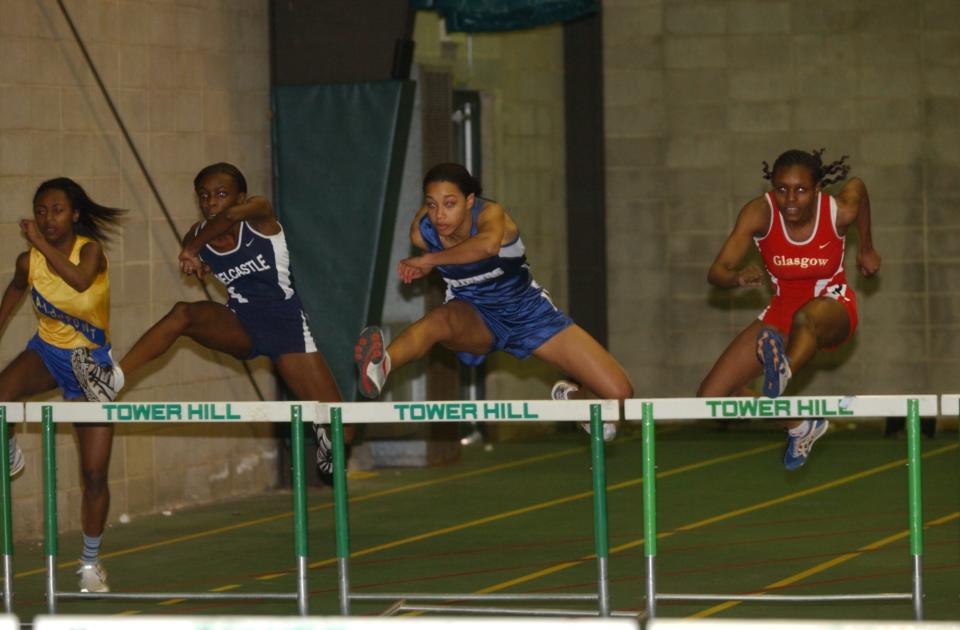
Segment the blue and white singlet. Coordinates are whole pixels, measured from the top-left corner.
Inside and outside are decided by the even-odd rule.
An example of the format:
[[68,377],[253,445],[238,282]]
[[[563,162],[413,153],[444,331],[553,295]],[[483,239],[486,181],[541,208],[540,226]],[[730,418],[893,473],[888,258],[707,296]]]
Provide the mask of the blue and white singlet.
[[[526,260],[524,245],[518,232],[516,239],[502,246],[498,255],[471,263],[436,266],[447,286],[446,302],[456,299],[472,305],[478,312],[493,335],[494,343],[490,351],[503,350],[520,358],[525,358],[550,338],[571,324],[572,320],[553,305],[546,290],[539,286],[533,278]],[[426,212],[419,221],[419,231],[431,253],[445,249]],[[488,201],[477,197],[471,209],[471,237],[477,233],[477,217]],[[458,352],[459,360],[471,366],[484,361],[484,356]]]
[[[250,357],[264,355],[273,357],[292,352],[314,352],[316,347],[307,325],[307,319],[295,288],[289,253],[283,229],[275,235],[265,235],[258,232],[245,221],[240,221],[236,248],[226,252],[219,252],[207,243],[199,252],[200,259],[209,266],[213,275],[225,285],[229,296],[226,306],[236,314],[252,339],[254,347]],[[204,226],[201,222],[195,233]]]

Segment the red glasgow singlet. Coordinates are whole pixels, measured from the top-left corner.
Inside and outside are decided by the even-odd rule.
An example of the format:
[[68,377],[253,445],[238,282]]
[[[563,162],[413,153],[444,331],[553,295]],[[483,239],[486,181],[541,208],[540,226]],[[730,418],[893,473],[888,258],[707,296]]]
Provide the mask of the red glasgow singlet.
[[828,194],[819,193],[814,227],[810,237],[802,242],[792,240],[786,232],[782,216],[771,193],[765,195],[771,212],[770,226],[765,236],[754,238],[776,292],[768,306],[758,318],[789,334],[794,313],[807,302],[816,297],[830,297],[844,305],[850,318],[850,335],[854,331],[857,321],[855,293],[848,287],[843,265],[845,238],[836,230],[837,201]]

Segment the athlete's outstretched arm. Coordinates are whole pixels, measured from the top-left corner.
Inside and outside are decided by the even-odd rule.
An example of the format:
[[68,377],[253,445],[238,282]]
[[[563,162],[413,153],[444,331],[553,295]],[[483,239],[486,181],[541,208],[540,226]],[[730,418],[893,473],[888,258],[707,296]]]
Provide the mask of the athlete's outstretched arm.
[[206,222],[204,226],[194,236],[192,230],[185,236],[183,246],[184,252],[195,256],[205,244],[227,231],[236,223],[240,221],[247,221],[255,223],[274,218],[273,207],[265,197],[253,196],[218,213]]
[[28,287],[29,265],[29,252],[24,252],[17,256],[14,275],[7,287],[0,302],[0,330],[2,330],[14,309],[22,299]]
[[717,257],[709,269],[707,278],[709,283],[720,288],[733,288],[741,286],[756,287],[762,284],[764,271],[752,264],[740,269],[738,267],[750,248],[753,238],[767,231],[770,221],[770,209],[762,196],[749,202],[741,209],[732,232],[724,243]]
[[507,216],[501,205],[488,202],[477,218],[477,233],[453,246],[437,252],[430,252],[401,261],[398,271],[403,281],[407,283],[428,273],[437,265],[465,264],[489,258],[499,253],[506,229]]
[[857,258],[857,267],[863,275],[868,277],[873,275],[880,269],[881,257],[873,247],[871,227],[871,214],[869,196],[864,182],[858,178],[852,178],[845,184],[838,197],[838,213],[837,220],[838,228],[844,228],[856,222],[859,238],[859,248]]
[[49,264],[68,285],[80,293],[87,290],[100,272],[106,269],[106,261],[100,242],[92,241],[84,244],[80,251],[79,260],[77,264],[70,262],[69,257],[46,240],[40,233],[34,220],[30,219],[25,219],[20,222],[21,228],[31,244],[43,254]]

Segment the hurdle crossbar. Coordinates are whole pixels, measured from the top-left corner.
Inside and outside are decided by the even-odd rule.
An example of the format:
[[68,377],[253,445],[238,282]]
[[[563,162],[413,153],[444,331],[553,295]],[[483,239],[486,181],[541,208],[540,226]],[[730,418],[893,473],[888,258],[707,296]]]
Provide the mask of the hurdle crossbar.
[[[58,599],[166,600],[171,599],[204,600],[296,600],[300,616],[308,614],[307,567],[308,546],[306,490],[304,462],[303,422],[319,420],[318,403],[305,401],[283,402],[194,402],[26,403],[23,416],[27,422],[41,422],[44,465],[44,530],[47,606],[49,614],[56,614]],[[292,593],[86,593],[57,590],[56,573],[58,544],[55,435],[57,423],[209,423],[291,422],[291,437],[294,528],[294,552],[297,569],[296,591]],[[0,432],[6,425],[0,422]]]
[[[572,624],[579,630],[638,630],[639,625],[635,619],[580,619],[572,621],[562,619],[518,618],[462,617],[464,616],[387,618],[381,617],[310,617],[306,619],[291,617],[267,616],[172,616],[148,615],[129,617],[87,615],[55,616],[39,615],[34,620],[34,630],[334,630],[448,630],[451,626],[463,630],[486,630],[494,623],[499,630],[568,630]],[[0,630],[13,630],[14,625],[6,625],[0,618]]]
[[[921,415],[937,415],[938,399],[933,395],[900,395],[896,396],[816,396],[769,398],[681,398],[635,399],[625,401],[624,420],[641,421],[643,438],[644,544],[647,569],[646,592],[648,618],[656,616],[656,604],[659,600],[804,602],[844,600],[848,601],[903,600],[913,601],[915,618],[920,621],[923,616],[921,459],[920,455],[919,428]],[[748,594],[657,593],[655,563],[657,542],[656,505],[655,422],[661,420],[741,419],[775,420],[817,417],[832,419],[881,419],[889,416],[903,416],[907,418],[908,446],[907,451],[908,472],[910,549],[913,565],[912,592],[805,596],[762,593]]]
[[5,613],[12,613],[14,596],[13,587],[13,547],[12,502],[9,451],[8,447],[10,435],[8,422],[19,422],[23,420],[24,410],[22,403],[0,403],[0,521],[2,545],[3,587],[2,591]]
[[[608,543],[605,464],[602,422],[620,420],[618,400],[583,400],[561,401],[539,400],[490,401],[466,401],[348,403],[321,405],[321,421],[330,423],[334,466],[333,476],[339,599],[341,615],[350,615],[352,601],[397,601],[392,610],[479,612],[506,614],[539,614],[589,615],[607,617],[611,615],[608,581]],[[344,464],[343,427],[344,423],[411,423],[462,422],[590,422],[594,529],[594,546],[597,559],[597,589],[595,593],[525,595],[521,594],[433,593],[407,593],[357,594],[350,591],[349,566],[350,551],[347,483]],[[433,601],[553,601],[596,602],[596,610],[591,612],[565,610],[548,613],[543,609],[515,609],[500,607],[415,606],[410,600]]]
[[960,416],[960,394],[945,394],[940,396],[940,414],[944,416],[951,416],[956,417]]

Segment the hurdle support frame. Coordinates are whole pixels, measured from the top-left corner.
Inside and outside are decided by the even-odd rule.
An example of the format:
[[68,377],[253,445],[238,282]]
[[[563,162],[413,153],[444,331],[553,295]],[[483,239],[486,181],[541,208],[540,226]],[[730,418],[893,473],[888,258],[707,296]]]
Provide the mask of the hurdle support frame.
[[[603,422],[620,420],[619,403],[613,400],[548,401],[544,400],[516,401],[443,401],[424,403],[329,403],[328,411],[334,455],[334,502],[340,611],[342,615],[351,615],[351,601],[391,601],[390,613],[411,611],[533,615],[588,616],[610,617],[618,614],[611,611],[608,580],[608,537]],[[350,592],[349,574],[350,542],[348,506],[349,502],[343,448],[343,424],[348,423],[378,423],[456,421],[503,422],[531,421],[590,421],[591,433],[590,443],[592,471],[594,546],[597,563],[597,592],[568,594],[390,593],[364,594]],[[591,602],[596,604],[596,611],[543,608],[516,608],[489,606],[421,605],[410,601],[457,602],[544,602]],[[423,417],[416,417],[417,410],[428,408]],[[427,417],[431,412],[445,417]]]
[[[937,415],[938,401],[936,395],[902,395],[898,396],[830,396],[766,398],[690,398],[638,399],[625,401],[624,420],[642,422],[643,450],[644,552],[647,569],[646,592],[648,618],[655,618],[657,601],[743,601],[800,602],[903,600],[912,602],[916,621],[923,620],[923,578],[922,574],[923,536],[920,415]],[[655,563],[657,548],[656,503],[655,423],[659,420],[752,419],[774,420],[819,417],[838,419],[875,419],[903,414],[907,419],[908,515],[912,569],[912,590],[908,593],[885,593],[818,595],[779,595],[766,593],[730,594],[657,593]]]
[[9,614],[13,612],[14,593],[13,588],[13,542],[11,478],[10,474],[9,441],[11,437],[9,422],[18,422],[23,420],[23,403],[0,403],[0,522],[2,542],[3,584],[2,594],[5,612]]
[[[283,600],[296,602],[299,615],[304,616],[309,613],[307,583],[308,549],[306,485],[304,467],[303,420],[316,421],[319,411],[319,404],[311,401],[288,401],[284,402],[236,402],[88,403],[80,402],[58,403],[26,403],[24,416],[27,422],[41,421],[42,425],[44,516],[44,537],[47,608],[48,614],[56,614],[58,601],[64,599],[157,600],[179,599],[190,600]],[[291,436],[294,527],[294,552],[296,568],[296,591],[291,593],[214,593],[210,592],[144,593],[89,593],[58,590],[56,580],[58,544],[57,492],[56,487],[56,426],[58,422],[83,423],[152,423],[179,424],[201,422],[217,423],[256,422],[290,422]],[[0,422],[0,435],[5,429],[5,422]]]

